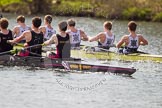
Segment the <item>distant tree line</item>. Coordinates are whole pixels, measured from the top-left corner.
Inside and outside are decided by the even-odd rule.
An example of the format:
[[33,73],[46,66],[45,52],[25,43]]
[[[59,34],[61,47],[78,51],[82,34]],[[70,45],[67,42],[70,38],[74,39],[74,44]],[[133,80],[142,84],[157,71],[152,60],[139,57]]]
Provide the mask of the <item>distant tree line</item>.
[[6,0],[1,0],[0,3],[0,10],[3,12],[10,12],[18,14],[46,14],[48,13],[57,15],[70,16],[85,16],[98,17],[112,19],[116,18],[126,20],[132,19],[137,20],[157,21],[161,21],[162,23],[162,0],[16,0],[20,2],[13,2],[7,5],[3,5],[1,2]]

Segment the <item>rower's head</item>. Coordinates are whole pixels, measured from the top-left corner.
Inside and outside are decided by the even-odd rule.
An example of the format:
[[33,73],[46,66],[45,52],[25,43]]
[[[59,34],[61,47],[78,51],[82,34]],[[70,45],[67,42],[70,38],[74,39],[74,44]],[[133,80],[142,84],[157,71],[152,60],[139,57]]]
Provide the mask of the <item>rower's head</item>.
[[19,15],[16,19],[17,23],[25,23],[25,17],[23,15]]
[[58,23],[58,26],[59,30],[65,32],[67,29],[67,22],[66,21],[62,21]]
[[7,29],[9,24],[8,19],[6,18],[1,18],[0,21],[0,28],[3,29]]
[[108,21],[104,22],[103,26],[105,30],[111,30],[112,28],[112,22],[111,21]]
[[40,17],[33,17],[32,19],[32,23],[33,27],[38,28],[41,26],[42,21]]
[[45,25],[46,24],[51,24],[52,22],[52,15],[46,15],[44,18]]
[[135,21],[130,21],[128,24],[128,30],[131,31],[135,32],[136,30],[137,25]]
[[67,22],[69,29],[71,27],[75,27],[76,23],[75,23],[74,19],[69,19]]

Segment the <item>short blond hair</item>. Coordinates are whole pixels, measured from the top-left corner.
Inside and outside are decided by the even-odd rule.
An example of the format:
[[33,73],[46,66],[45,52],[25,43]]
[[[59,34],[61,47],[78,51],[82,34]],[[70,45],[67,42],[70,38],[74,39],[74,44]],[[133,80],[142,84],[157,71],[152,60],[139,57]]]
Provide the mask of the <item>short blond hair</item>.
[[75,23],[74,19],[69,19],[67,22],[69,26],[75,26],[76,23]]
[[26,22],[25,21],[25,17],[22,15],[20,15],[16,18],[17,22],[20,21],[22,23]]
[[51,24],[52,20],[52,15],[47,15],[43,18],[50,24]]
[[103,26],[104,24],[104,26],[107,30],[111,30],[112,28],[112,22],[111,21],[108,21],[104,22]]

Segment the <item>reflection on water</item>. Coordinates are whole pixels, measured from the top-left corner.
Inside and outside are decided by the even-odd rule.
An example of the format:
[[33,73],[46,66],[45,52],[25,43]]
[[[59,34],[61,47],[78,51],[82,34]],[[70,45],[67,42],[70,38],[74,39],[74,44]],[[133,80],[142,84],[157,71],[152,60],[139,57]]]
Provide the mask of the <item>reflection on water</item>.
[[[99,62],[106,63],[112,65],[122,66],[129,67],[133,67],[137,69],[137,72],[132,75],[131,77],[116,75],[109,73],[70,73],[60,73],[59,71],[51,69],[47,70],[30,70],[23,67],[6,67],[0,66],[0,107],[3,108],[28,108],[26,107],[35,108],[64,107],[81,108],[84,106],[85,108],[89,107],[92,108],[97,107],[108,108],[106,107],[115,108],[161,108],[162,106],[161,102],[162,98],[162,71],[162,64],[158,63],[149,62],[129,62],[107,61],[97,61]],[[161,31],[162,25],[161,23],[143,22],[138,22],[138,32],[143,34],[149,41],[149,45],[144,47],[140,47],[140,50],[155,54],[161,54],[162,44],[162,35]],[[77,17],[77,27],[84,29],[89,36],[94,36],[103,29],[102,25],[105,20],[99,19],[85,18],[81,18]],[[128,34],[127,29],[127,25],[128,21],[119,21],[115,20],[113,24],[113,31],[116,36],[116,43],[123,34]],[[16,15],[6,15],[10,21],[10,28],[17,24],[15,20]],[[61,20],[66,20],[70,17],[55,17],[53,23],[54,28],[57,30],[56,24]],[[29,25],[31,25],[31,17],[27,17],[26,22]],[[96,45],[96,43],[82,42],[85,44]],[[92,62],[96,63],[95,58]]]

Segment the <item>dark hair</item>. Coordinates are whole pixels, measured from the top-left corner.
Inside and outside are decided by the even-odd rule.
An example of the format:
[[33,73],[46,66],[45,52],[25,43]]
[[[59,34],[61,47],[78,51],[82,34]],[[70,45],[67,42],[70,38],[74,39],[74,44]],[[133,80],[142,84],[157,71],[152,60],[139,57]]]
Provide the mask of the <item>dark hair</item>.
[[135,21],[130,21],[128,24],[129,29],[132,31],[136,31],[136,29],[137,25]]
[[61,31],[66,31],[67,29],[67,22],[66,21],[63,21],[59,22],[58,26]]
[[2,16],[4,15],[0,14],[0,19],[4,17]]
[[104,26],[107,30],[111,30],[112,28],[112,22],[110,21],[106,21],[105,23],[104,21]]
[[19,21],[23,23],[25,22],[25,17],[23,15],[19,15],[21,16],[18,16],[16,20],[17,20],[17,23]]
[[44,19],[50,24],[51,24],[52,20],[52,15],[46,15]]
[[0,21],[0,25],[2,29],[7,29],[7,28],[9,24],[8,19],[6,18],[1,18]]
[[42,21],[40,17],[33,17],[32,20],[32,24],[35,26],[33,27],[39,28],[41,25]]
[[69,19],[67,22],[69,26],[75,26],[76,23],[75,22],[73,19]]

